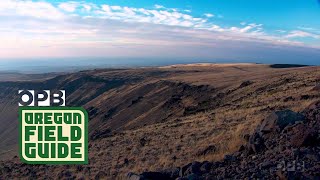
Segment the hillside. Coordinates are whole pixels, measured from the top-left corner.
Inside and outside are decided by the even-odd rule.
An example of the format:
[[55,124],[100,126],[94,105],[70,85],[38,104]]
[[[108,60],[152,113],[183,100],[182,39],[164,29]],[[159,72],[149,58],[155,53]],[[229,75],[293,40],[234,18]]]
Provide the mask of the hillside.
[[[183,166],[193,161],[212,161],[224,159],[225,155],[238,151],[240,146],[247,143],[245,138],[252,134],[260,123],[273,112],[290,109],[296,112],[301,112],[311,104],[320,100],[319,90],[315,88],[317,79],[320,75],[320,67],[273,68],[267,65],[247,64],[195,64],[191,65],[179,65],[156,68],[114,69],[100,69],[60,75],[50,79],[30,81],[14,81],[0,82],[0,144],[0,178],[48,177],[48,172],[52,172],[55,178],[70,177],[80,178],[123,179],[129,171],[139,173]],[[49,166],[41,165],[33,166],[21,164],[17,156],[17,94],[18,89],[49,89],[54,90],[65,89],[67,94],[67,106],[82,106],[86,108],[90,116],[89,129],[89,165],[79,166]]]
[[319,162],[320,158],[320,101],[312,104],[302,111],[298,113],[290,110],[276,111],[269,115],[261,122],[253,133],[246,137],[246,143],[238,148],[239,150],[231,154],[226,155],[219,161],[194,161],[180,167],[164,169],[159,171],[153,172],[147,171],[140,174],[136,174],[131,172],[127,174],[127,179],[131,180],[135,179],[144,180],[169,179],[167,180],[182,179],[194,179],[198,180],[211,179],[311,179],[319,179],[320,175],[320,166]]

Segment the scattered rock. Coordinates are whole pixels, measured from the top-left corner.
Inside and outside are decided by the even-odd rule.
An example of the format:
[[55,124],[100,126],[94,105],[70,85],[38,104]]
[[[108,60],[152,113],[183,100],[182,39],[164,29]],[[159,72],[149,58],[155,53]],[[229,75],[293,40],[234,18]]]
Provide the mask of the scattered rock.
[[300,98],[300,100],[307,100],[311,98],[311,96],[309,95],[302,95]]
[[200,168],[200,171],[204,173],[208,173],[210,170],[213,164],[213,163],[206,161],[204,162],[203,162]]
[[248,86],[252,84],[253,84],[253,82],[248,80],[249,81],[246,81],[242,82],[240,86],[239,87],[239,88],[243,88]]
[[185,170],[183,174],[184,176],[192,174],[201,174],[200,167],[201,169],[201,163],[199,162],[194,162]]
[[287,97],[282,101],[286,102],[293,101],[296,100],[291,96]]
[[313,131],[312,128],[307,127],[305,124],[299,124],[292,128],[289,139],[289,144],[294,147],[298,147],[310,145],[314,142],[315,144],[316,139],[312,138],[315,136]]
[[232,162],[236,161],[237,158],[235,156],[229,155],[225,155],[224,160],[226,162]]
[[320,101],[318,102],[313,103],[304,110],[303,113],[306,117],[308,119],[312,121],[320,121]]
[[202,178],[202,177],[198,175],[193,173],[194,174],[191,174],[187,176],[186,177],[187,180],[201,180],[205,178]]
[[140,139],[140,142],[139,142],[142,147],[146,145],[149,141],[144,137]]
[[179,176],[179,177],[183,177],[186,171],[192,164],[190,162],[190,164],[180,167]]
[[[248,137],[248,141],[246,146],[242,146],[239,151],[230,155],[226,155],[222,161],[212,162],[194,162],[181,167],[175,172],[175,176],[172,176],[173,173],[162,173],[156,172],[149,177],[157,176],[156,178],[187,180],[192,179],[200,180],[203,179],[318,179],[320,176],[319,170],[320,152],[320,101],[311,105],[299,114],[290,110],[280,111],[276,111],[262,121],[261,125],[257,127],[256,131]],[[198,152],[199,156],[215,151],[215,146],[210,146]]]
[[169,169],[162,172],[162,173],[166,174],[172,178],[173,179],[175,179],[179,177],[180,168],[172,168],[174,169]]
[[320,83],[319,83],[311,90],[316,91],[320,91]]
[[298,121],[303,121],[305,118],[302,114],[294,112],[290,110],[286,110],[282,111],[278,111],[274,112],[263,121],[258,132],[263,134],[268,133],[277,130],[278,127],[281,130],[285,127]]
[[132,174],[131,172],[127,174],[127,180],[142,180],[143,179],[140,175],[133,173]]
[[249,154],[254,153],[258,153],[264,150],[265,148],[264,140],[259,133],[255,133],[249,138],[248,149],[249,151],[248,152]]

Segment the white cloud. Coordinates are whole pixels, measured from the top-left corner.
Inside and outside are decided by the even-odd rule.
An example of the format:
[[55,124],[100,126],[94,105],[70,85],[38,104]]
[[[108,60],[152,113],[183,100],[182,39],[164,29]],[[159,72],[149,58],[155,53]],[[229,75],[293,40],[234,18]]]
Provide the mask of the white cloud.
[[102,15],[101,17],[108,19],[114,19],[126,21],[131,22],[145,22],[157,24],[162,24],[176,26],[192,27],[201,26],[207,20],[202,18],[196,18],[188,14],[178,11],[174,9],[159,9],[159,6],[155,9],[133,8],[129,7],[122,7],[118,6],[116,7],[105,4],[102,5],[100,10],[98,10],[98,14]]
[[250,23],[252,24],[248,24],[247,26],[241,28],[237,27],[232,27],[231,26],[230,31],[237,33],[246,33],[250,31],[258,33],[256,32],[262,32],[263,29],[262,28],[263,25],[261,24]]
[[320,32],[320,29],[316,28],[309,27],[303,26],[299,26],[298,29],[304,31],[314,34],[318,34],[319,36]]
[[110,6],[112,10],[116,10],[115,11],[123,9],[119,6]]
[[65,3],[60,3],[58,6],[59,8],[67,12],[75,12],[77,7],[79,6],[79,4],[75,2],[63,2]]
[[92,7],[90,4],[84,4],[82,5],[84,10],[88,12],[91,11]]
[[208,13],[204,14],[204,15],[209,18],[214,17],[214,14]]
[[295,31],[291,31],[287,36],[286,34],[286,38],[300,38],[309,37],[317,39],[320,39],[320,35],[315,34],[299,30],[293,30]]
[[134,9],[128,7],[124,7],[123,10],[123,11],[126,15],[130,17],[131,16],[135,16],[136,15],[135,11],[136,11],[135,7]]
[[161,9],[166,8],[164,6],[156,4],[156,5],[153,6],[157,9]]
[[220,32],[224,32],[226,30],[217,25],[211,25],[213,26],[208,29],[211,30]]
[[109,14],[113,13],[111,11],[111,9],[109,5],[103,5],[101,6],[103,11],[105,12],[103,13]]
[[50,3],[39,1],[34,2],[29,0],[29,1],[8,0],[2,0],[0,4],[0,15],[5,16],[9,16],[16,15],[14,16],[20,15],[18,16],[32,17],[42,19],[60,19],[64,17],[64,14]]

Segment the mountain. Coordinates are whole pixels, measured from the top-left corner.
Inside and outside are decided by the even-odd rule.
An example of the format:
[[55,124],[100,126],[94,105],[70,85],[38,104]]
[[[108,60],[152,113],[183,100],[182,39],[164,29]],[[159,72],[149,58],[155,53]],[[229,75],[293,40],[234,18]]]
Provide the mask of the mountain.
[[[274,112],[289,110],[300,112],[316,101],[320,101],[320,94],[316,87],[316,82],[320,74],[320,67],[301,67],[291,66],[287,67],[272,66],[260,64],[190,64],[188,65],[177,65],[155,68],[103,69],[91,70],[59,75],[49,78],[25,81],[19,80],[0,82],[0,143],[0,177],[7,178],[45,177],[70,178],[122,179],[129,172],[141,173],[179,167],[194,161],[216,161],[221,160],[227,155],[237,152],[241,146],[247,144],[246,138],[250,137],[255,131],[257,126],[267,117]],[[89,113],[89,165],[57,166],[38,165],[34,166],[21,164],[17,154],[17,108],[17,93],[18,89],[35,89],[66,90],[67,106],[83,106]]]

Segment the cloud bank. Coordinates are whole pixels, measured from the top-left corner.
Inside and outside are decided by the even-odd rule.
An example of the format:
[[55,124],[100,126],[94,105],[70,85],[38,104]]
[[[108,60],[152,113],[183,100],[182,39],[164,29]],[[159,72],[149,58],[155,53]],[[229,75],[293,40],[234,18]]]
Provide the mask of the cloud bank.
[[4,58],[11,57],[99,57],[160,57],[230,59],[242,60],[251,59],[261,60],[279,58],[293,59],[302,58],[305,54],[309,57],[320,57],[319,47],[303,43],[299,38],[311,38],[315,40],[320,39],[316,31],[309,31],[305,29],[299,29],[287,31],[280,30],[276,33],[271,33],[267,31],[263,24],[252,22],[239,22],[239,26],[225,26],[215,23],[217,18],[221,18],[212,13],[206,13],[196,17],[187,9],[168,8],[158,4],[151,9],[121,6],[114,6],[106,4],[99,5],[91,3],[72,1],[60,3],[51,3],[43,1],[19,0],[2,0],[0,4],[0,37],[2,41],[1,45],[0,57]]

